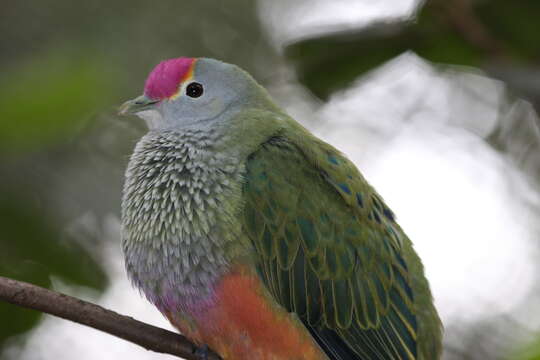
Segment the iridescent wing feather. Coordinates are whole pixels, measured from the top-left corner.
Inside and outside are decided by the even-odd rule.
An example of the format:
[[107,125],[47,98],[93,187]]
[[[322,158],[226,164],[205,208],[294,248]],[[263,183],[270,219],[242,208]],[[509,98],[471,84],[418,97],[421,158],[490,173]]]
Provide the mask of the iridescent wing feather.
[[404,242],[409,242],[394,220],[394,216],[381,199],[362,177],[351,162],[336,151],[328,151],[321,156],[317,165],[307,161],[305,154],[295,145],[284,137],[275,136],[249,157],[244,188],[245,203],[244,214],[244,227],[259,257],[258,271],[263,281],[276,300],[289,311],[296,313],[331,359],[417,359],[417,317],[414,310],[414,299],[408,265],[403,256]]

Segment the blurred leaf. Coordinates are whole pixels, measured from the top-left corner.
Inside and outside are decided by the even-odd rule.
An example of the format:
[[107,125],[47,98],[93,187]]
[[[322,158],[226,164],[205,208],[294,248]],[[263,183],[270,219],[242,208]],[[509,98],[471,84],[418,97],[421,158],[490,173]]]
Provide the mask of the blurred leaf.
[[53,142],[75,130],[81,123],[104,105],[110,95],[111,85],[106,74],[101,69],[105,68],[98,59],[86,58],[79,55],[75,58],[71,57],[61,50],[47,57],[36,59],[29,63],[14,66],[3,73],[0,85],[0,151],[29,150]]
[[516,360],[540,360],[540,338],[525,346],[525,348],[518,351],[516,355],[512,356],[511,359]]
[[475,9],[476,15],[485,26],[489,29],[493,36],[503,42],[506,49],[512,57],[527,62],[540,62],[540,22],[538,18],[540,13],[540,1],[536,0],[522,0],[518,1],[498,0],[480,1]]
[[322,98],[326,98],[333,92],[349,85],[355,78],[400,54],[408,49],[408,44],[415,42],[414,34],[407,30],[408,22],[389,23],[378,23],[357,31],[336,33],[312,39],[306,39],[289,45],[286,49],[286,55],[295,64],[299,81],[305,85],[316,95]]
[[497,0],[476,2],[472,10],[466,7],[467,0],[432,0],[427,2],[420,11],[415,21],[403,19],[375,23],[355,30],[328,34],[313,38],[303,39],[289,45],[285,48],[285,54],[296,66],[299,80],[316,95],[324,99],[332,93],[349,85],[358,77],[407,50],[412,50],[424,58],[433,62],[481,67],[490,62],[497,61],[503,58],[509,62],[536,61],[540,60],[540,23],[537,18],[540,11],[540,2],[536,0],[515,1]]
[[[73,241],[59,241],[60,232],[49,224],[47,217],[34,210],[25,202],[20,199],[3,196],[0,206],[0,228],[2,232],[0,239],[0,275],[29,282],[44,287],[50,287],[50,276],[54,275],[75,284],[103,290],[107,283],[107,278],[100,266],[80,245]],[[0,302],[0,316],[3,324],[0,328],[0,344],[9,337],[28,330],[36,324],[40,317],[40,313]]]
[[407,44],[407,48],[412,50],[424,58],[433,62],[473,66],[479,66],[483,58],[483,50],[478,48],[471,44],[455,29],[445,12],[445,8],[440,6],[437,1],[429,1],[420,11],[417,21],[410,26],[407,30],[416,35],[418,41]]

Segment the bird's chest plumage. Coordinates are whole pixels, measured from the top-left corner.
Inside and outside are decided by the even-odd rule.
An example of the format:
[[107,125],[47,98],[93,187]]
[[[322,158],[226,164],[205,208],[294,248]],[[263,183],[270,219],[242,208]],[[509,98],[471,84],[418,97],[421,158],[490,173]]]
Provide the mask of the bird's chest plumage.
[[213,288],[218,280],[229,268],[233,258],[246,250],[247,245],[237,239],[240,233],[238,218],[241,201],[241,180],[243,172],[242,162],[232,154],[224,154],[212,150],[216,140],[211,133],[198,131],[166,132],[149,133],[138,143],[128,166],[122,206],[123,246],[128,274],[132,280],[161,311],[179,310],[183,312],[190,312],[210,306],[214,300]]
[[128,166],[122,206],[123,246],[128,274],[132,280],[172,323],[191,339],[202,344],[208,344],[226,359],[259,359],[263,360],[306,359],[322,360],[326,358],[299,320],[274,301],[249,261],[250,244],[242,234],[240,222],[242,181],[244,173],[243,161],[232,154],[225,155],[214,152],[206,144],[214,141],[208,134],[190,133],[150,133],[139,142]]

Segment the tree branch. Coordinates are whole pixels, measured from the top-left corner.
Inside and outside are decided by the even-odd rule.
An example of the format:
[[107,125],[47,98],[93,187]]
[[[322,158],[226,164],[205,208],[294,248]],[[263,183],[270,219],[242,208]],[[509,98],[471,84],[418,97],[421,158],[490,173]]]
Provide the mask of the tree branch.
[[[196,353],[198,347],[183,336],[173,332],[141,322],[130,317],[122,315],[94,304],[76,298],[23,282],[3,277],[0,277],[0,299],[9,303],[43,312],[82,324],[124,339],[152,351],[169,354],[190,360],[197,360],[201,359]],[[209,351],[207,360],[220,360],[219,356]]]

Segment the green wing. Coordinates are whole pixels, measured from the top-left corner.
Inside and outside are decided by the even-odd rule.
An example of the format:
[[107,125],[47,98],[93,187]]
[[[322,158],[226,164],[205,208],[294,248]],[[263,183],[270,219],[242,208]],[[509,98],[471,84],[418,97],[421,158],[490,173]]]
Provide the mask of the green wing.
[[[410,243],[394,220],[394,216],[381,199],[362,177],[353,164],[327,144],[317,141],[318,152],[307,155],[285,137],[275,136],[249,157],[244,192],[245,197],[244,226],[259,256],[259,274],[275,299],[288,310],[297,314],[332,359],[435,359],[439,350],[437,335],[433,334],[433,341],[423,347],[434,353],[427,354],[418,346],[419,334],[428,330],[419,331],[419,315],[416,309],[415,296],[428,296],[424,303],[429,309],[427,316],[435,315],[434,326],[439,328],[437,315],[431,304],[431,299],[420,261],[415,255]],[[415,285],[421,294],[414,293]],[[421,273],[412,276],[413,270]]]

